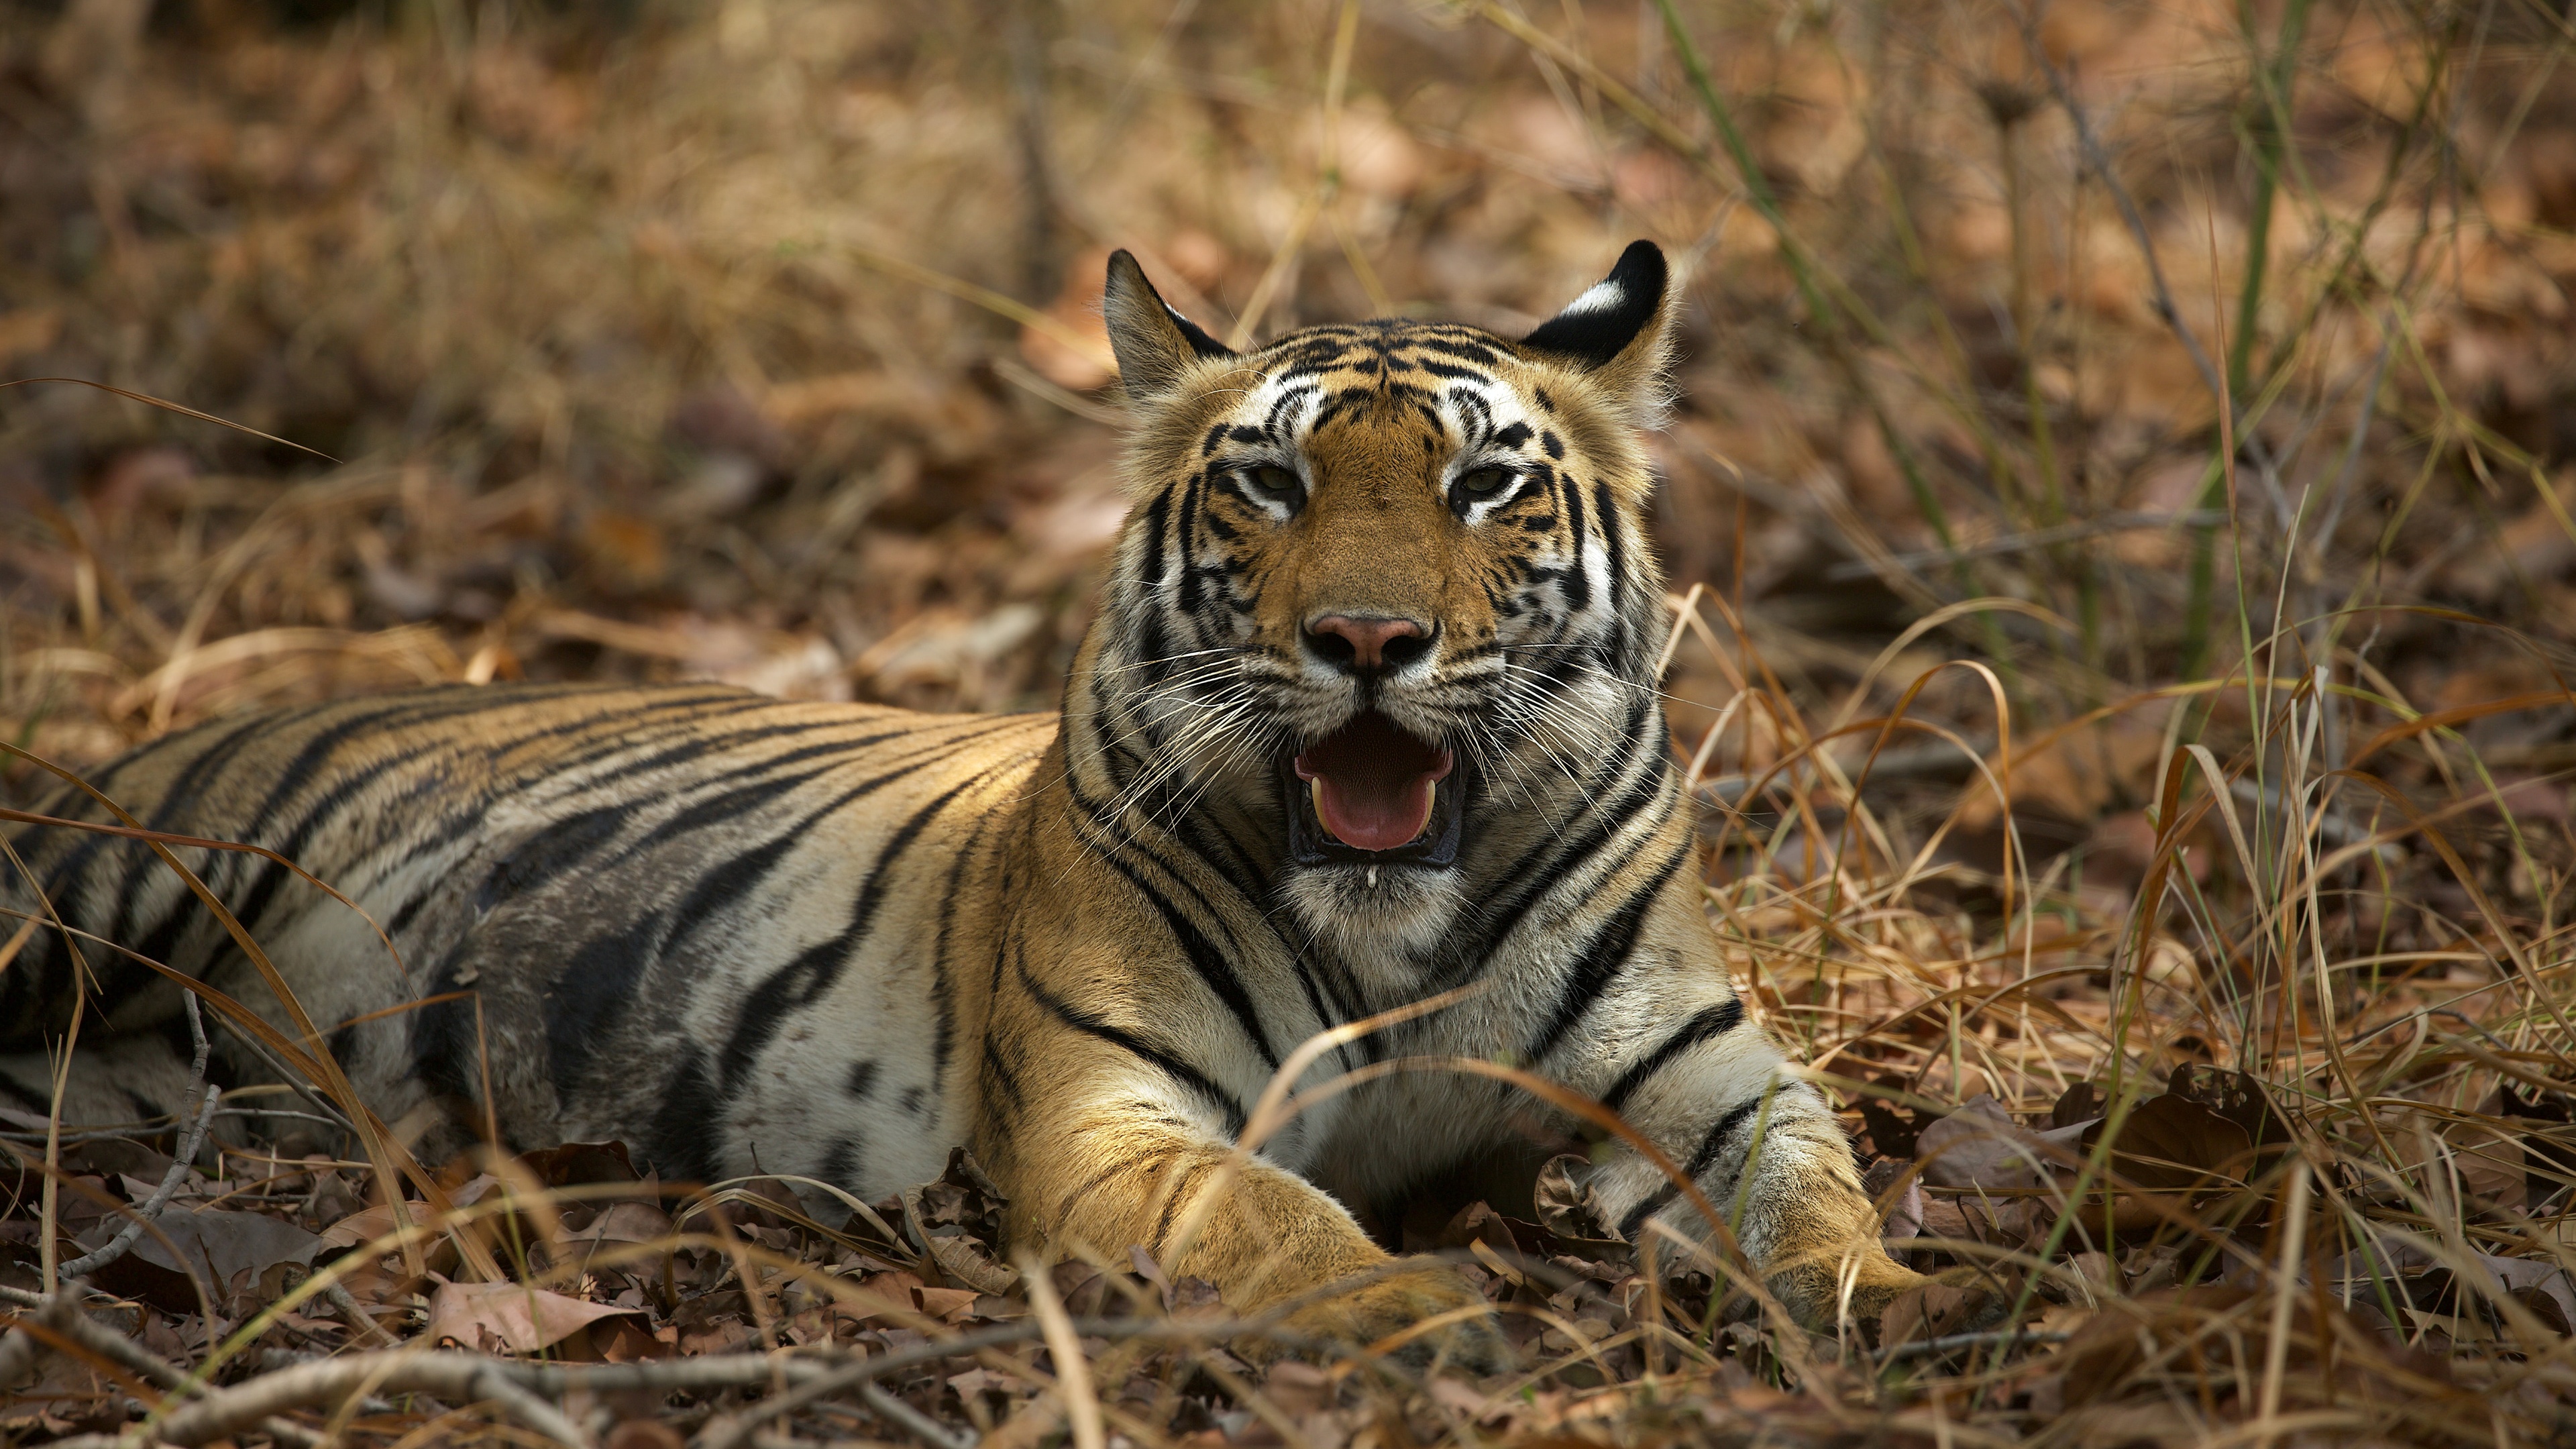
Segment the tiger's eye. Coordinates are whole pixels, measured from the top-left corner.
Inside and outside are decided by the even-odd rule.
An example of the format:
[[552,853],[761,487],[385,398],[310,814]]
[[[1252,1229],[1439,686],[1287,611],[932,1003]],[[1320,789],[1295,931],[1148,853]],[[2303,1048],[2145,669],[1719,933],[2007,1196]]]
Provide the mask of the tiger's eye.
[[1472,471],[1462,476],[1459,481],[1460,486],[1468,492],[1480,494],[1491,493],[1502,487],[1513,476],[1509,470],[1499,467],[1484,467]]
[[1299,486],[1299,479],[1292,471],[1278,466],[1265,464],[1252,467],[1246,475],[1253,486],[1260,491],[1276,495],[1293,493]]

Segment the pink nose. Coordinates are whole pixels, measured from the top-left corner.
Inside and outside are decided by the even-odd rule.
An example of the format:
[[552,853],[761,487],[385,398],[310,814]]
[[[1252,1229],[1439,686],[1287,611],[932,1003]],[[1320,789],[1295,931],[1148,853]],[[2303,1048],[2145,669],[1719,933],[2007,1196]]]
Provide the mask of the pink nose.
[[1387,668],[1391,662],[1400,665],[1419,655],[1419,646],[1409,649],[1396,641],[1422,639],[1426,633],[1422,625],[1410,619],[1330,614],[1312,621],[1308,627],[1310,642],[1329,660],[1345,670],[1372,672]]

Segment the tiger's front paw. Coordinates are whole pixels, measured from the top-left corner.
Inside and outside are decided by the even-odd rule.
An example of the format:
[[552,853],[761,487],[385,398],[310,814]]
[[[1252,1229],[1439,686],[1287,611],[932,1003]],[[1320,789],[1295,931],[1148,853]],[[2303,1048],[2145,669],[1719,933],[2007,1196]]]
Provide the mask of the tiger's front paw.
[[[1402,1270],[1319,1300],[1290,1314],[1280,1325],[1290,1338],[1327,1339],[1364,1349],[1375,1348],[1415,1367],[1445,1365],[1480,1375],[1501,1372],[1515,1365],[1514,1351],[1500,1331],[1485,1297],[1455,1267],[1434,1259],[1409,1259]],[[1297,1351],[1291,1345],[1252,1345],[1257,1353],[1273,1358]]]
[[1928,1276],[1908,1273],[1909,1283],[1874,1285],[1872,1291],[1855,1296],[1853,1317],[1864,1324],[1875,1324],[1881,1345],[1942,1338],[1994,1328],[2011,1309],[2011,1296],[1991,1271],[1971,1264]]

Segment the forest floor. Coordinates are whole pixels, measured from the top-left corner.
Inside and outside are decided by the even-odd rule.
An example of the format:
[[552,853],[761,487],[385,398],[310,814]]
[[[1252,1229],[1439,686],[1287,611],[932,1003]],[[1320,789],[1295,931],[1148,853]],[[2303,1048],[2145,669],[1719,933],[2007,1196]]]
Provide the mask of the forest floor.
[[[1396,1449],[1447,1444],[2576,1444],[2576,811],[2576,25],[2543,0],[2056,0],[2014,3],[1404,0],[583,3],[0,0],[0,703],[0,803],[196,720],[427,681],[720,678],[778,694],[966,710],[1051,707],[1119,518],[1118,399],[1095,308],[1106,249],[1131,246],[1172,299],[1222,338],[1401,310],[1523,330],[1651,235],[1687,267],[1689,301],[1656,528],[1674,582],[1673,743],[1704,803],[1708,903],[1762,1020],[1843,1102],[1898,1251],[1923,1267],[1981,1264],[2015,1307],[2005,1331],[1959,1335],[1942,1294],[1825,1336],[1768,1317],[1717,1262],[1607,1240],[1564,1195],[1407,1221],[1404,1246],[1456,1256],[1501,1308],[1525,1367],[1481,1382],[1376,1355],[1255,1367],[1212,1293],[1141,1258],[1021,1274],[972,1162],[884,1204],[821,1216],[772,1182],[666,1187],[609,1144],[422,1166],[446,1207],[397,1209],[317,1092],[308,1133],[179,1152],[175,1123],[70,1124],[0,1108],[0,1434],[11,1442],[796,1444],[825,1441]],[[106,1241],[167,1182],[152,1232],[72,1294],[46,1268]],[[35,926],[0,922],[0,971]]]

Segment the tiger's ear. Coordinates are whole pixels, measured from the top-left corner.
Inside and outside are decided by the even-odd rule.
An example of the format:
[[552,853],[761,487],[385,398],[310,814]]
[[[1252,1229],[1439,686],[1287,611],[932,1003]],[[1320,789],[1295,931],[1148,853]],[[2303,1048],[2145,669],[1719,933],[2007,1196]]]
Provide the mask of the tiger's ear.
[[1125,392],[1134,401],[1145,402],[1171,389],[1196,360],[1236,356],[1163,300],[1131,253],[1121,248],[1109,256],[1104,297],[1105,321]]
[[1648,424],[1659,413],[1672,313],[1669,270],[1663,252],[1651,241],[1639,240],[1626,247],[1608,276],[1522,339],[1522,346],[1583,373],[1612,396],[1627,400],[1638,421]]

